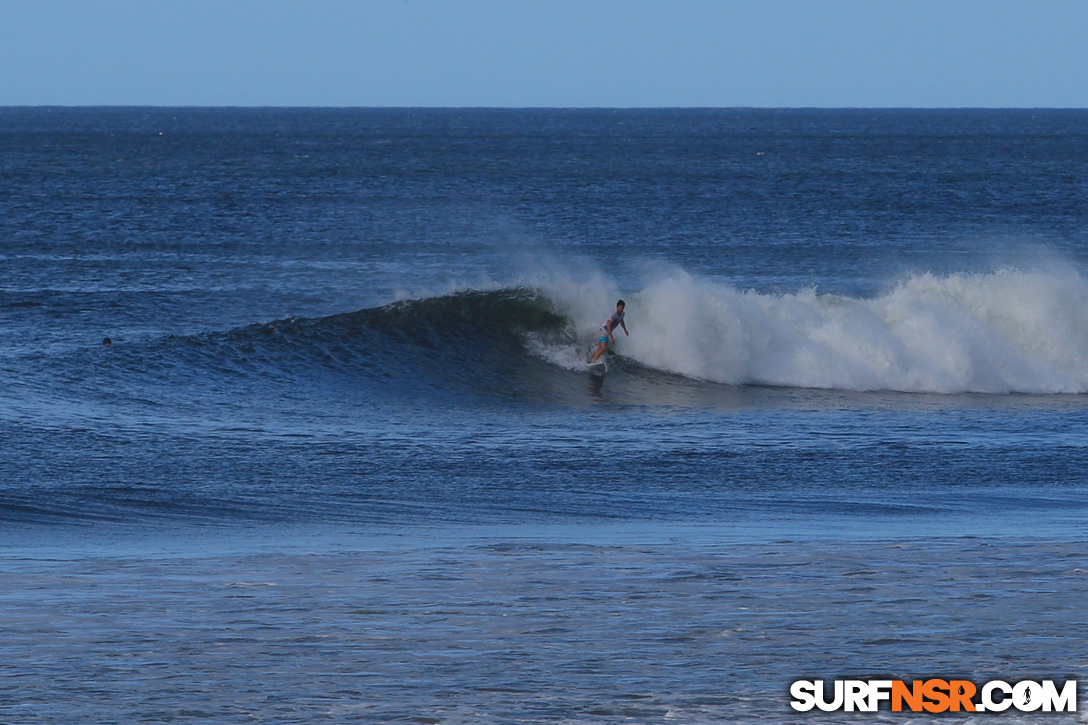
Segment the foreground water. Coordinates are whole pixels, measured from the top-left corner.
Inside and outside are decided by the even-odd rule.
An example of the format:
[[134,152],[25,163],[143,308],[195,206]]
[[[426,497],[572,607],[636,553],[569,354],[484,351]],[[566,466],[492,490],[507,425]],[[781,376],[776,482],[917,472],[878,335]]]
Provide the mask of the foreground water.
[[[1066,680],[1082,671],[1086,651],[1082,634],[1069,626],[1080,618],[1087,586],[1081,545],[952,538],[858,544],[801,541],[722,545],[712,531],[677,530],[664,539],[659,531],[589,533],[597,543],[569,543],[587,531],[405,541],[342,551],[197,555],[83,556],[65,560],[9,559],[3,572],[9,716],[18,722],[139,721],[292,722],[672,722],[803,721],[786,707],[788,682],[803,678],[962,676],[977,682],[1038,678],[1042,672]],[[919,720],[887,711],[874,717],[815,715],[819,721]],[[1079,722],[1078,716],[1051,713],[1046,722]]]
[[[0,177],[8,189],[0,216],[0,554],[2,718],[15,722],[265,721],[568,722],[799,722],[867,718],[793,713],[788,683],[801,678],[1082,679],[1088,401],[1088,280],[1085,276],[1088,113],[1069,111],[477,111],[142,109],[0,109]],[[582,360],[598,326],[620,295],[628,301],[628,327],[604,381],[587,376]],[[878,718],[914,723],[926,718],[882,711]]]

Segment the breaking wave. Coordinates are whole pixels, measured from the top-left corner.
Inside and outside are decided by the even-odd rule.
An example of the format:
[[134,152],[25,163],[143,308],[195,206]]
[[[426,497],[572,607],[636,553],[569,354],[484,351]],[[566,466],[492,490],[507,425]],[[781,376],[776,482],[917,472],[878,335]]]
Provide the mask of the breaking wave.
[[[915,275],[876,297],[854,297],[820,293],[814,289],[778,294],[760,293],[675,270],[652,279],[638,291],[624,292],[630,337],[617,334],[615,366],[628,378],[650,386],[685,379],[736,386],[749,385],[843,390],[936,393],[1088,393],[1088,282],[1073,269],[1029,272],[1012,270],[981,274]],[[552,280],[533,286],[466,291],[319,318],[279,320],[231,330],[116,347],[109,362],[131,375],[243,378],[304,385],[324,373],[344,377],[395,396],[399,385],[409,385],[413,392],[451,388],[503,394],[554,390],[568,383],[573,372],[581,372],[598,327],[621,292],[612,284]]]
[[806,290],[790,294],[762,294],[704,280],[679,271],[651,283],[629,301],[628,319],[633,335],[620,343],[624,354],[646,366],[719,383],[859,390],[881,390],[939,393],[1083,393],[1088,391],[1088,282],[1074,270],[1042,272],[1002,271],[988,274],[916,275],[874,298],[854,298]]

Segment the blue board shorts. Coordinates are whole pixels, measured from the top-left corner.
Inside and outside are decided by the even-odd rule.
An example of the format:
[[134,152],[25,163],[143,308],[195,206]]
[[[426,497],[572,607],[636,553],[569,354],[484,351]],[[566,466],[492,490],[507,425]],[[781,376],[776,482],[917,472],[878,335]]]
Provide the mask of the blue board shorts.
[[609,337],[606,335],[602,335],[598,337],[598,343],[601,344],[607,344],[609,341]]

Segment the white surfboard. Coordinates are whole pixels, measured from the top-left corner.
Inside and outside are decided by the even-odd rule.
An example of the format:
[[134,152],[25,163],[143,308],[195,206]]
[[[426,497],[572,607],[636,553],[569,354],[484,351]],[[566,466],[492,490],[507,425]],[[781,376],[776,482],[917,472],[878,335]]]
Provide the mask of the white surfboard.
[[599,360],[593,363],[587,363],[590,374],[599,377],[604,377],[608,370],[608,366],[604,360],[599,359]]

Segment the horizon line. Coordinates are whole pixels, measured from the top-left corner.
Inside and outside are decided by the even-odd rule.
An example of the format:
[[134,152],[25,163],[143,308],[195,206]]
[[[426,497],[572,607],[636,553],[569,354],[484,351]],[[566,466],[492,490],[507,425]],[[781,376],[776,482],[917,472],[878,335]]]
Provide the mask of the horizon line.
[[1088,107],[1062,106],[906,106],[889,105],[869,106],[821,106],[815,105],[783,106],[760,106],[748,105],[726,106],[692,105],[670,106],[611,106],[457,105],[290,105],[264,104],[219,104],[215,105],[179,104],[51,104],[0,104],[0,109],[37,109],[41,110],[62,109],[197,109],[250,110],[492,110],[528,111],[535,110],[572,111],[615,111],[730,110],[855,111],[911,110],[916,111],[982,110],[1007,111],[1084,111]]

